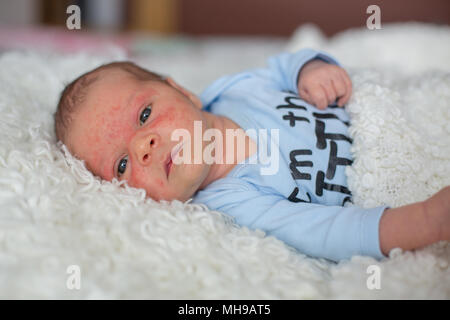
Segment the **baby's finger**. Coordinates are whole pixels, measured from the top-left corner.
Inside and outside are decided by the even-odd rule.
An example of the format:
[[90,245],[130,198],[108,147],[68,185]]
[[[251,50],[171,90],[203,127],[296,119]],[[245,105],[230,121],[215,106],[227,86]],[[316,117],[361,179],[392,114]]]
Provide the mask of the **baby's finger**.
[[310,95],[311,95],[313,101],[317,108],[321,109],[325,109],[327,106],[327,98],[326,94],[323,89],[320,85],[319,85],[315,87],[315,89],[310,91]]
[[345,84],[346,88],[346,93],[341,99],[340,98],[338,103],[342,103],[342,105],[348,102],[351,96],[352,90],[352,84],[350,79],[346,72],[342,73],[341,72],[341,77]]
[[345,97],[346,93],[346,85],[345,83],[339,75],[339,78],[337,79],[333,79],[332,82],[333,86],[335,90],[338,100],[337,102],[338,106],[343,106],[345,103],[343,99]]
[[321,84],[321,86],[324,91],[326,95],[327,101],[327,106],[331,104],[335,101],[336,97],[336,94],[333,86],[331,82],[327,82],[329,83]]
[[299,91],[299,95],[301,99],[305,100],[306,102],[311,103],[313,102],[309,93],[306,89],[300,89]]

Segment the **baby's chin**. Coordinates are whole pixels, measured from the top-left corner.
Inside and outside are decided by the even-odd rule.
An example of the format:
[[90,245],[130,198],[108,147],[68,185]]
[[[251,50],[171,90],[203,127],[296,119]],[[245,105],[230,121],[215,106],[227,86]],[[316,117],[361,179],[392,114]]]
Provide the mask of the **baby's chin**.
[[147,192],[146,193],[146,197],[149,198],[150,198],[156,201],[170,201],[177,200],[183,202],[184,202],[190,199],[194,194],[195,193],[189,194],[185,194],[187,193],[182,194],[178,194],[175,192],[171,192],[167,194],[159,195],[152,195]]
[[170,184],[166,185],[161,189],[154,193],[155,190],[147,190],[144,188],[146,191],[146,197],[150,198],[156,201],[162,201],[160,200],[169,201],[178,200],[184,202],[190,199],[195,194],[196,190],[194,186],[188,185],[183,184],[183,181],[179,181],[176,186],[171,186]]
[[[172,178],[159,188],[155,190],[155,188],[147,186],[142,186],[142,188],[146,190],[146,196],[156,201],[164,200],[167,201],[178,200],[184,202],[188,200],[194,196],[198,190],[202,189],[202,185],[206,180],[210,171],[210,165],[198,164],[190,165],[185,168],[177,168],[177,172],[174,169]],[[136,187],[140,186],[133,186]]]

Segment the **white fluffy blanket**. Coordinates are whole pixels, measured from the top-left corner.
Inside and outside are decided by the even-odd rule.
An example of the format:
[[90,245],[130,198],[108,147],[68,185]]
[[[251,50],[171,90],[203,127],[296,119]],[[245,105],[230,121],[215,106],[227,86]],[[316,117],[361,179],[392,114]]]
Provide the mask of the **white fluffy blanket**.
[[[0,57],[0,298],[72,298],[227,299],[335,299],[450,298],[450,245],[442,242],[416,252],[393,251],[390,258],[380,261],[365,257],[355,257],[337,264],[307,257],[262,232],[236,226],[224,215],[201,206],[178,202],[158,203],[144,197],[144,192],[98,180],[85,170],[82,163],[63,153],[55,143],[52,114],[64,82],[105,61],[123,57],[119,52],[109,57],[95,57],[81,54],[61,57],[55,54],[8,52]],[[381,30],[350,30],[328,40],[313,26],[302,27],[294,36],[288,48],[315,47],[335,55],[349,71],[354,83],[354,94],[347,107],[352,117],[351,131],[355,161],[348,171],[350,188],[358,205],[368,207],[383,203],[396,206],[425,199],[450,182],[450,28],[409,24],[386,26]],[[367,285],[369,265],[379,266],[381,288],[370,290]],[[68,289],[67,282],[72,273],[67,272],[68,266],[80,267],[80,289]],[[218,65],[223,62],[215,56],[205,62],[205,54],[188,62],[199,72],[201,64]],[[143,59],[142,64],[149,66],[154,62]]]

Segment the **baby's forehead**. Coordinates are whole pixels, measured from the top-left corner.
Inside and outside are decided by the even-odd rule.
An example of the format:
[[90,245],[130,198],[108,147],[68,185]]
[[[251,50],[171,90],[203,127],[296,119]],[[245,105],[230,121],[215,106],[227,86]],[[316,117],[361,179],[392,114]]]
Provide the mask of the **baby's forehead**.
[[103,98],[110,96],[117,98],[119,94],[120,95],[126,94],[128,92],[132,91],[139,80],[135,78],[131,75],[125,71],[119,70],[110,70],[106,71],[98,76],[97,80],[91,84],[90,88],[86,91],[86,101],[89,105],[94,101],[98,101],[98,98],[102,97]]

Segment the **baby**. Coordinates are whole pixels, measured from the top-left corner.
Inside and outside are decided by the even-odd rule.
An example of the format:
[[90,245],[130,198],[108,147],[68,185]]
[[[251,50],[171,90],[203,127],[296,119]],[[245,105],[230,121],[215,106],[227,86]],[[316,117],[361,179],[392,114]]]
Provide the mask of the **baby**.
[[450,187],[445,188],[427,200],[398,208],[380,207],[365,209],[351,205],[351,195],[346,182],[345,167],[352,163],[350,149],[352,141],[348,134],[349,118],[343,106],[349,100],[352,90],[351,80],[335,59],[325,53],[306,48],[293,54],[284,53],[270,59],[267,67],[219,78],[198,97],[169,77],[165,78],[129,62],[116,62],[101,66],[77,78],[63,90],[55,116],[55,134],[76,157],[85,161],[86,167],[96,175],[107,180],[125,180],[130,187],[143,188],[148,196],[156,200],[188,200],[193,197],[193,203],[205,203],[210,209],[221,211],[233,216],[238,224],[254,229],[260,229],[308,255],[338,261],[356,255],[368,255],[379,259],[387,255],[391,249],[399,247],[405,250],[413,250],[443,240],[450,240]]

